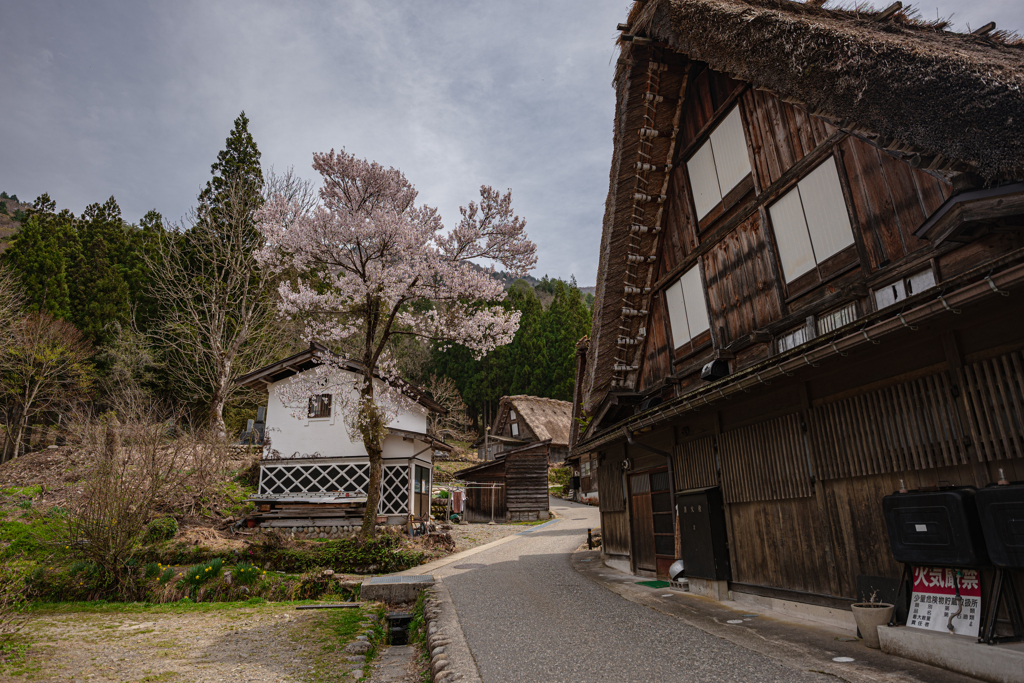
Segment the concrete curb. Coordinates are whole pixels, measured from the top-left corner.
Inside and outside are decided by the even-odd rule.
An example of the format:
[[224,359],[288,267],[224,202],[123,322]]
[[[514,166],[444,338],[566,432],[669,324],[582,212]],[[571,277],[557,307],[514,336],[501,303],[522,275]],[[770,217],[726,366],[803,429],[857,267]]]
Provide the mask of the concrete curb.
[[463,681],[467,683],[482,683],[476,663],[472,656],[465,638],[449,593],[442,581],[438,581],[428,592],[428,597],[424,604],[424,616],[426,632],[426,643],[430,659],[431,679],[437,683],[449,683],[453,681]]

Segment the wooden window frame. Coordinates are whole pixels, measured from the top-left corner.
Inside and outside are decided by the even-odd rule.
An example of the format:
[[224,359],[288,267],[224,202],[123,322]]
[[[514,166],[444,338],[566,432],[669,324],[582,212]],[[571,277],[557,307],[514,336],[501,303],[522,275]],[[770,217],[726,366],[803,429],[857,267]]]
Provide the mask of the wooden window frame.
[[[685,270],[676,278],[662,288],[659,293],[665,314],[664,321],[666,338],[670,340],[672,347],[672,357],[671,362],[673,366],[698,353],[703,351],[712,345],[711,326],[713,319],[713,312],[708,303],[707,288],[701,259],[696,259],[690,269]],[[705,308],[709,325],[707,329],[678,346],[672,334],[670,314],[666,295],[668,287],[678,284],[684,275],[694,268],[700,268],[699,273]]]
[[317,394],[309,398],[308,405],[307,418],[312,420],[329,419],[332,414],[332,394]]
[[[790,303],[819,287],[861,265],[856,217],[853,212],[845,185],[841,160],[833,149],[803,175],[794,179],[790,184],[775,195],[771,202],[764,205],[763,220],[771,232],[771,246],[785,294],[785,303]],[[775,226],[770,209],[781,199],[797,189],[798,183],[830,160],[835,164],[844,205],[850,225],[853,243],[815,265],[811,270],[790,281],[785,281],[785,274]]]
[[[739,87],[732,93],[687,146],[676,157],[675,165],[681,169],[687,192],[687,207],[697,232],[696,239],[699,244],[702,235],[706,233],[755,189],[754,176],[755,160],[752,155],[748,131],[748,117],[744,107],[741,95],[746,91],[746,87]],[[725,195],[720,203],[702,218],[698,218],[688,166],[688,162],[710,139],[711,135],[731,112],[734,106],[739,112],[748,156],[750,173]]]

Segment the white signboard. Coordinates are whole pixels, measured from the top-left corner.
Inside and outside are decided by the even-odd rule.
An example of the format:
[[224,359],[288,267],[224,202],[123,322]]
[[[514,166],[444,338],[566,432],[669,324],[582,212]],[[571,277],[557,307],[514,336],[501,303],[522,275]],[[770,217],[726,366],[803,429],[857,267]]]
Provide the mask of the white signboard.
[[979,572],[973,569],[959,570],[959,593],[963,605],[957,599],[957,570],[944,568],[915,567],[912,602],[907,622],[908,626],[933,630],[949,633],[950,615],[957,615],[952,618],[953,633],[978,637],[981,615],[981,592]]

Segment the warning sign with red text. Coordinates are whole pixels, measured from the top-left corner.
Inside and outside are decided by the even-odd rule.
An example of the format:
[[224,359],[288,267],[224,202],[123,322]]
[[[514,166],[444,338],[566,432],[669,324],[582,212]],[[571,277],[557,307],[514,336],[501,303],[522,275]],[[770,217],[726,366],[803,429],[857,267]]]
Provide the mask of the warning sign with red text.
[[[907,625],[949,633],[950,623],[955,634],[977,637],[979,632],[981,591],[979,571],[973,569],[961,570],[958,578],[958,570],[946,568],[915,567],[912,600]],[[959,577],[960,602],[957,598],[957,581]]]

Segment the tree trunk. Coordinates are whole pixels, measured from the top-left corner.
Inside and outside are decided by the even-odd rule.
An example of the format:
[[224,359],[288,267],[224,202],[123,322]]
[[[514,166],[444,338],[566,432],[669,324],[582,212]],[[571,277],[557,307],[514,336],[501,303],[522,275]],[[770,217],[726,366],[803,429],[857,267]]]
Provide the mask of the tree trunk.
[[227,392],[225,386],[227,380],[222,377],[216,389],[211,400],[210,411],[210,429],[218,439],[226,439],[226,427],[223,415],[226,402],[225,397]]
[[374,401],[372,375],[364,378],[364,384],[361,394],[359,423],[370,465],[369,480],[367,486],[367,503],[361,531],[362,539],[372,539],[375,535],[377,514],[380,504],[383,464],[383,441],[386,428],[379,410]]

